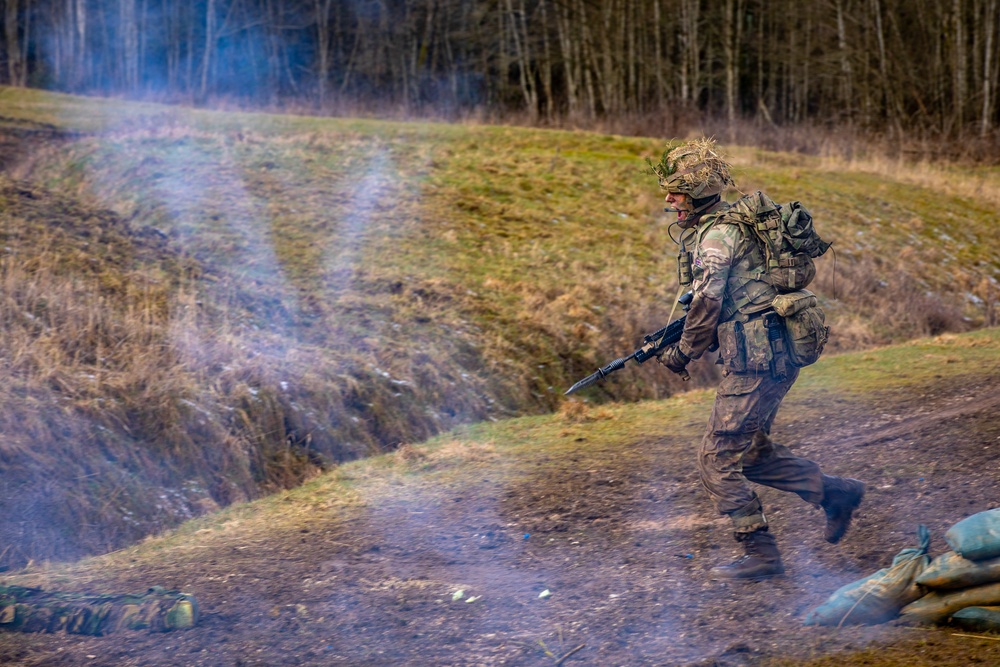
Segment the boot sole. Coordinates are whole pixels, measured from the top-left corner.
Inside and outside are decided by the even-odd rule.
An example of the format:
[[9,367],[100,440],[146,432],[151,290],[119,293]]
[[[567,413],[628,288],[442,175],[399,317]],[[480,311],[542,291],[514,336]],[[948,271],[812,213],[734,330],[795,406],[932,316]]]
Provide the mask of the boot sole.
[[747,582],[764,580],[785,575],[785,571],[782,569],[781,571],[764,574],[749,576],[732,576],[710,571],[709,576],[711,580],[720,581],[745,581]]
[[778,573],[759,575],[751,577],[730,577],[723,575],[715,575],[710,577],[711,581],[748,582],[756,582],[763,581],[779,577],[784,576],[784,572]]

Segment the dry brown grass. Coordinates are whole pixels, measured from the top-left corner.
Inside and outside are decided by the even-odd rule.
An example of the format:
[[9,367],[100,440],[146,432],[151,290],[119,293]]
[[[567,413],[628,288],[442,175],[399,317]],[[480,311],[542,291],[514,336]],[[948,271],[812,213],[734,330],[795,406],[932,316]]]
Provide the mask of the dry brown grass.
[[945,195],[983,202],[994,207],[1000,206],[1000,169],[988,167],[959,166],[946,161],[925,159],[917,160],[882,155],[848,158],[841,155],[832,155],[819,158],[818,167],[828,171],[847,171],[864,173],[938,191]]
[[[204,304],[185,275],[198,273],[196,265],[174,254],[158,239],[136,234],[113,213],[87,208],[28,184],[0,179],[0,199],[3,203],[2,256],[0,260],[0,430],[4,435],[0,449],[5,465],[2,494],[9,519],[0,523],[7,562],[72,556],[119,546],[219,506],[304,482],[336,459],[373,452],[375,445],[362,428],[358,445],[345,445],[323,425],[329,413],[317,414],[316,407],[343,414],[345,399],[315,367],[308,348],[274,354],[280,343],[259,332],[240,332],[226,311]],[[321,393],[325,397],[303,410],[302,397]]]
[[833,331],[830,352],[857,350],[894,340],[902,340],[967,330],[970,326],[959,303],[949,302],[941,295],[931,292],[912,278],[913,267],[904,254],[893,259],[881,258],[865,258],[849,264],[841,263],[834,278],[832,265],[818,275],[815,285],[811,288],[824,295],[836,295],[838,299],[827,301],[828,324]]
[[[173,326],[184,319],[185,298],[173,299],[178,286],[160,272],[168,265],[182,266],[183,260],[159,251],[155,244],[133,235],[112,213],[83,209],[30,186],[3,180],[0,185],[4,202],[3,255],[0,261],[0,406],[0,428],[5,435],[0,449],[5,461],[4,498],[11,520],[0,525],[9,560],[15,562],[106,549],[138,538],[223,503],[248,498],[258,492],[250,471],[237,465],[241,448],[221,422],[198,404],[204,400],[186,360],[172,339]],[[215,468],[231,471],[225,480],[203,472]]]
[[617,418],[616,412],[606,406],[602,407],[593,406],[578,399],[571,399],[563,402],[557,414],[560,419],[572,424],[593,422],[594,421],[613,420]]

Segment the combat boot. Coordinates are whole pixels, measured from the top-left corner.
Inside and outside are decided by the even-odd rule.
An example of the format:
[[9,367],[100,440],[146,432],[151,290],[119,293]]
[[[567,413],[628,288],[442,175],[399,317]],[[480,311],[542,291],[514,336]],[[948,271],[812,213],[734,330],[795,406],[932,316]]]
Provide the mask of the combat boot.
[[826,516],[825,536],[826,541],[832,544],[838,543],[849,528],[853,513],[858,507],[862,501],[865,493],[865,484],[855,479],[828,476],[823,475],[823,489],[824,497],[821,504]]
[[736,540],[742,544],[745,554],[730,565],[714,567],[710,572],[712,578],[757,580],[785,573],[784,569],[774,536],[769,533],[766,526],[753,532],[735,534]]

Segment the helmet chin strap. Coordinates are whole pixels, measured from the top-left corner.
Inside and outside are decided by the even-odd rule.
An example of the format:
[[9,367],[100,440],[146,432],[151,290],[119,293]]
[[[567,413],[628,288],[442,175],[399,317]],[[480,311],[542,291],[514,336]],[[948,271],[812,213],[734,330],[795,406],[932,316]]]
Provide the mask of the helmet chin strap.
[[[721,195],[715,195],[706,199],[703,204],[692,210],[687,212],[688,214],[684,220],[677,221],[677,224],[683,229],[688,229],[696,225],[699,218],[702,213],[715,204],[721,199]],[[678,213],[683,210],[671,207],[666,207],[663,212],[674,213]],[[692,199],[693,204],[700,201]]]
[[[721,195],[717,194],[706,199],[704,204],[703,204],[690,212],[694,215],[697,216],[715,204],[721,199]],[[693,200],[693,203],[697,204],[698,200]]]

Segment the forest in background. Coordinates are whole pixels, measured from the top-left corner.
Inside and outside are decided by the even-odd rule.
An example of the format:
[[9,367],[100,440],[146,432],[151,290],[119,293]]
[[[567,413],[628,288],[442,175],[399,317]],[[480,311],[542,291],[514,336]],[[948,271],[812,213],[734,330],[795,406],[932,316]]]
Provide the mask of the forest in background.
[[[0,83],[71,92],[188,103],[345,114],[467,118],[584,127],[661,136],[699,130],[715,132],[728,141],[763,142],[771,134],[787,137],[781,148],[816,149],[820,140],[849,136],[851,151],[875,140],[899,152],[923,143],[948,156],[995,160],[1000,110],[997,105],[999,0],[285,0],[4,0]],[[794,134],[803,145],[788,145],[789,129],[808,130]]]

